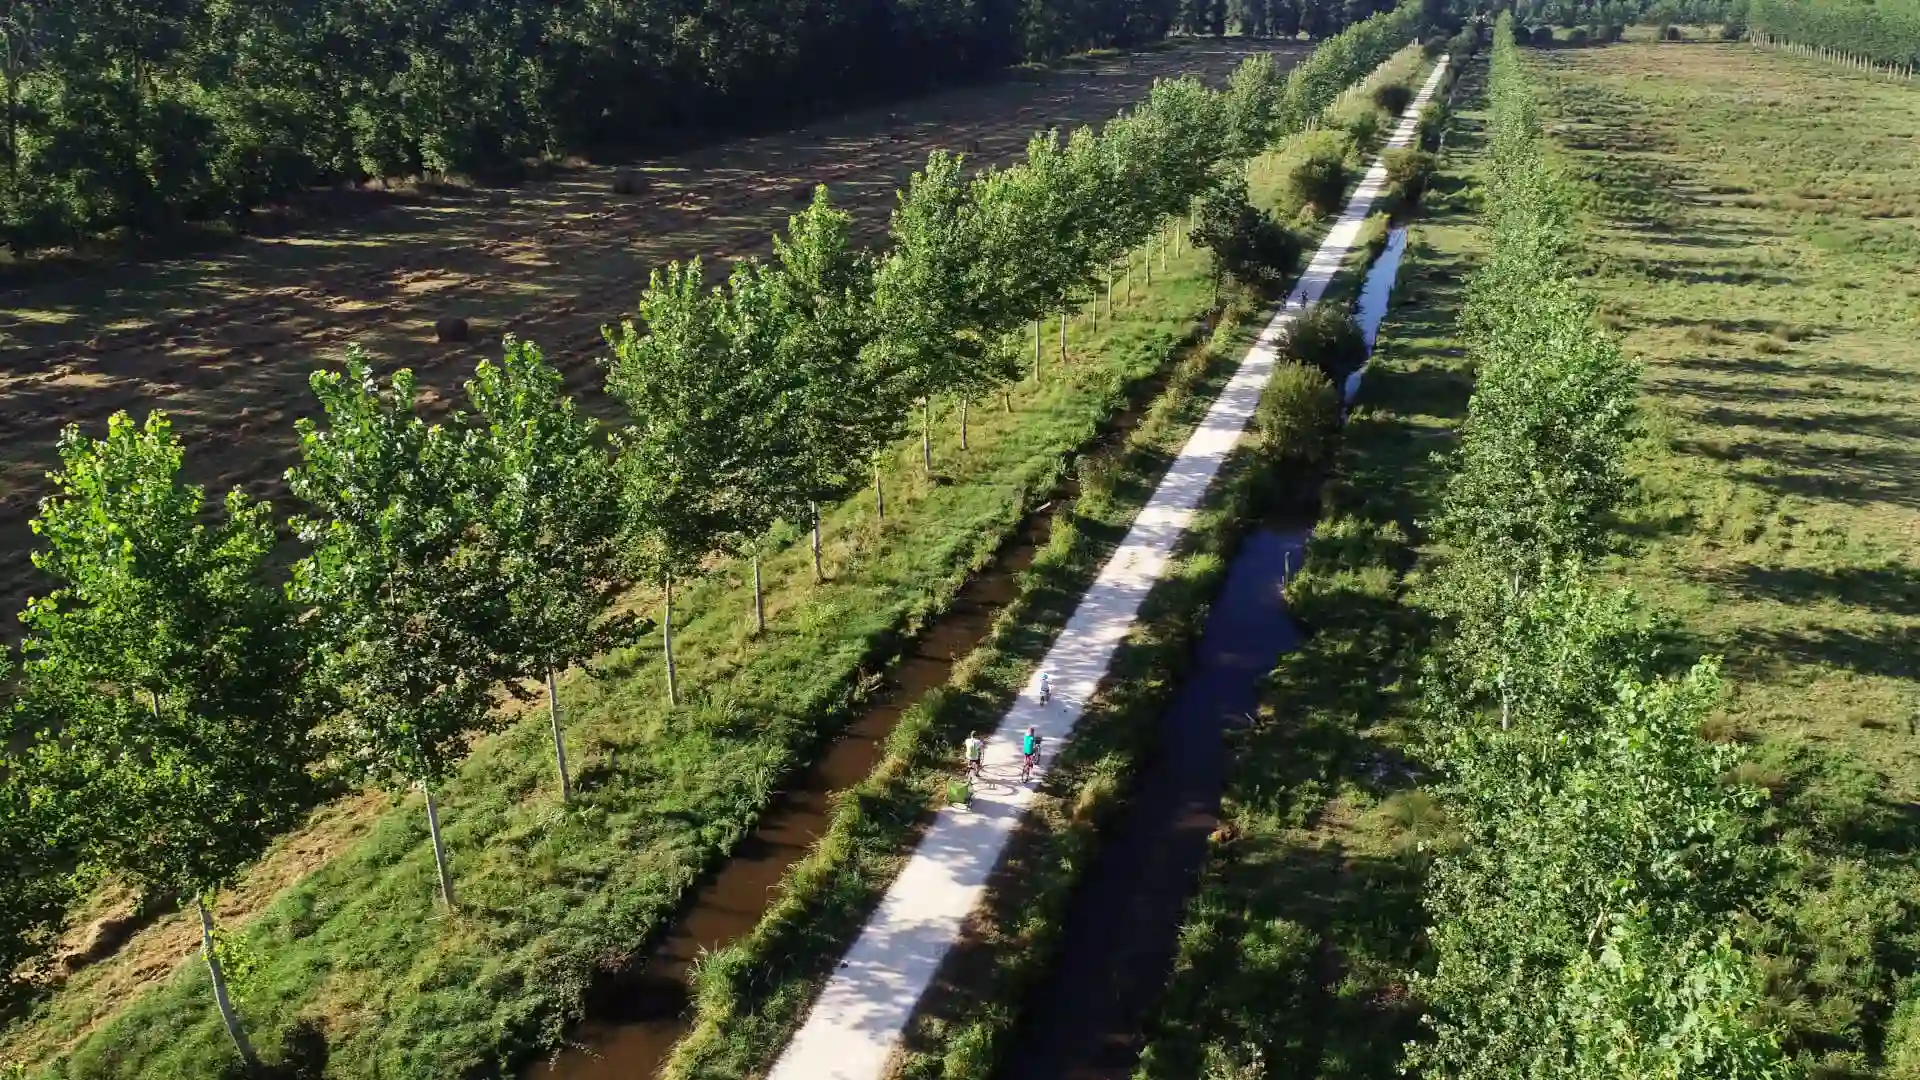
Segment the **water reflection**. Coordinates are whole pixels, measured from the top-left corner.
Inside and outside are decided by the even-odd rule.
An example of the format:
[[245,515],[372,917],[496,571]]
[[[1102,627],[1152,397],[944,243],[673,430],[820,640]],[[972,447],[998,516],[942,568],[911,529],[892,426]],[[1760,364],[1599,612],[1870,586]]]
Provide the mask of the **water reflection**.
[[[1390,230],[1386,246],[1367,272],[1356,306],[1354,317],[1362,332],[1369,356],[1376,343],[1379,327],[1387,312],[1397,273],[1407,242],[1407,227],[1399,226]],[[1343,390],[1343,401],[1350,406],[1357,395],[1365,369],[1364,365],[1347,376]]]

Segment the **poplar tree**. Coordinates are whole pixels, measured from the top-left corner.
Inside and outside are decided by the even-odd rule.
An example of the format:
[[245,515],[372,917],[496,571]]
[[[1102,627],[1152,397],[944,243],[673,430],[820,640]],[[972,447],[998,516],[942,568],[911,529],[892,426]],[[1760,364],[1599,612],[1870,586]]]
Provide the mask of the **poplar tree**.
[[880,451],[898,437],[901,402],[883,356],[865,348],[874,336],[872,301],[874,260],[851,247],[851,215],[833,208],[825,185],[817,187],[809,207],[789,219],[786,235],[774,238],[771,271],[772,301],[782,314],[784,333],[780,341],[778,364],[790,388],[780,410],[779,429],[787,434],[786,466],[774,493],[782,518],[810,523],[813,571],[817,581],[823,577],[820,505],[855,488]]
[[565,393],[561,374],[544,360],[537,346],[508,336],[499,365],[482,360],[466,389],[480,427],[471,433],[470,459],[483,468],[484,513],[493,549],[490,558],[503,587],[506,619],[494,633],[510,691],[519,694],[518,679],[544,681],[562,801],[572,797],[557,691],[557,673],[631,640],[639,619],[611,610],[629,582],[622,544],[623,508],[603,432]]
[[377,781],[412,783],[423,792],[442,900],[453,909],[455,894],[434,793],[455,772],[474,734],[497,729],[504,720],[494,709],[496,679],[511,665],[496,644],[500,627],[512,625],[507,597],[513,583],[502,579],[489,537],[488,463],[475,453],[458,414],[444,427],[418,416],[413,372],[401,368],[383,388],[356,347],[341,370],[315,372],[309,381],[325,416],[298,422],[302,459],[287,474],[291,489],[310,509],[292,523],[312,553],[295,565],[292,595],[315,611],[318,671],[339,698],[339,737],[356,767]]
[[706,287],[699,260],[654,271],[638,306],[639,322],[629,319],[605,332],[610,349],[606,388],[627,407],[631,421],[615,435],[616,467],[626,505],[626,542],[643,574],[663,589],[663,647],[669,703],[678,704],[680,698],[672,635],[672,607],[674,582],[690,575],[732,524],[732,512],[726,501],[730,478],[739,472],[739,448],[727,425],[735,415],[737,384],[726,368],[730,356],[715,297]]
[[1019,373],[1010,352],[993,332],[992,275],[984,257],[983,232],[957,157],[936,150],[900,197],[891,222],[892,249],[881,262],[875,277],[874,310],[881,356],[923,410],[923,464],[931,472],[930,421],[933,399],[943,392],[959,393],[964,401],[983,394]]
[[125,875],[154,893],[191,898],[200,920],[202,948],[220,1015],[240,1055],[250,1067],[257,1061],[221,970],[209,900],[312,804],[318,794],[304,680],[303,642],[285,595],[266,580],[262,566],[276,539],[269,507],[232,490],[218,519],[208,521],[202,489],[181,482],[183,451],[163,413],[150,414],[143,425],[117,412],[98,441],[69,426],[60,442],[61,467],[32,527],[43,543],[33,562],[58,584],[50,594],[28,601],[23,682],[48,717],[58,716],[58,735],[35,740],[22,772],[53,802],[83,864]]
[[778,519],[796,457],[785,414],[802,392],[794,372],[783,367],[780,352],[789,319],[775,275],[755,258],[738,262],[714,308],[725,359],[720,370],[728,379],[726,411],[709,419],[715,426],[711,439],[726,444],[733,466],[728,472],[711,477],[718,514],[715,542],[717,549],[736,556],[743,552],[750,558],[756,633],[766,631],[761,548],[771,527]]

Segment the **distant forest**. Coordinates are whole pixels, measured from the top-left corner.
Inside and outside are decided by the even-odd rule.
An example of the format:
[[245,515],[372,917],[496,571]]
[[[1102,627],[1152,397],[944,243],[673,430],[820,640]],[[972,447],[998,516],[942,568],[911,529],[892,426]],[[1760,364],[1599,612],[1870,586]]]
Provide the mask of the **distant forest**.
[[747,124],[814,114],[832,104],[902,95],[1025,61],[1151,43],[1170,33],[1324,37],[1390,3],[1370,0],[196,0],[0,0],[0,76],[5,80],[0,152],[0,245],[21,252],[112,232],[149,233],[239,213],[302,187],[429,173],[477,174],[527,159],[610,146],[641,147]]

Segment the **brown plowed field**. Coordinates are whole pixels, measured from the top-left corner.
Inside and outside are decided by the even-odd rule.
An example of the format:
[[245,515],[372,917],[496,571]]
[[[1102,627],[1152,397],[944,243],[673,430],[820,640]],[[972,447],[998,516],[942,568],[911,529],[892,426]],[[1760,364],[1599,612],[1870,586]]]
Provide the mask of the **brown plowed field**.
[[[654,181],[646,195],[615,196],[610,167],[583,168],[512,190],[483,190],[395,205],[336,227],[241,243],[216,255],[130,266],[48,286],[0,293],[0,639],[17,635],[13,614],[40,582],[28,561],[31,520],[61,431],[70,422],[98,431],[113,411],[167,410],[188,444],[190,474],[220,491],[236,485],[259,497],[277,497],[296,451],[293,420],[313,410],[307,374],[359,342],[386,368],[415,368],[430,400],[458,400],[461,384],[506,332],[534,340],[565,373],[569,388],[591,402],[599,396],[600,327],[630,311],[651,267],[698,255],[710,260],[763,253],[796,205],[796,191],[824,182],[877,238],[898,188],[932,148],[977,149],[973,161],[1003,163],[1017,159],[1036,129],[1099,122],[1143,96],[1156,78],[1192,72],[1216,82],[1254,48],[1235,41],[1206,41],[950,92],[896,106],[905,123],[890,128],[887,108],[870,109],[787,133],[744,139],[640,164]],[[433,324],[446,315],[470,320],[472,344],[436,345]]]

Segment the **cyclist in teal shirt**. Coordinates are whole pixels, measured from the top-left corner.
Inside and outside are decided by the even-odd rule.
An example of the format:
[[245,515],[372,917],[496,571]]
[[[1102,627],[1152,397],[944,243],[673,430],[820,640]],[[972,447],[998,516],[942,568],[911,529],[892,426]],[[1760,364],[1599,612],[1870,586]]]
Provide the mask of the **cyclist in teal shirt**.
[[1029,726],[1023,735],[1021,747],[1024,760],[1022,768],[1022,780],[1029,779],[1037,762],[1037,756],[1042,740],[1037,734],[1036,726]]

